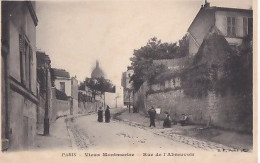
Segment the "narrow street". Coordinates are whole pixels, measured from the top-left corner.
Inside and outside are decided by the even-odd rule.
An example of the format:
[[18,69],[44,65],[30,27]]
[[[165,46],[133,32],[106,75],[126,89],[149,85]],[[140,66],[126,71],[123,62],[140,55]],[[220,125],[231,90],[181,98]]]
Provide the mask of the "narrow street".
[[69,130],[72,134],[74,138],[74,148],[83,149],[89,148],[92,149],[100,149],[111,148],[115,149],[122,148],[127,149],[132,147],[140,149],[146,148],[169,149],[176,151],[190,150],[194,149],[198,150],[198,148],[193,147],[189,145],[174,141],[155,134],[151,131],[154,129],[144,129],[133,126],[129,126],[129,125],[122,122],[113,120],[109,123],[97,123],[97,114],[93,114],[89,115],[83,116],[77,118],[73,118],[72,122],[67,122]]

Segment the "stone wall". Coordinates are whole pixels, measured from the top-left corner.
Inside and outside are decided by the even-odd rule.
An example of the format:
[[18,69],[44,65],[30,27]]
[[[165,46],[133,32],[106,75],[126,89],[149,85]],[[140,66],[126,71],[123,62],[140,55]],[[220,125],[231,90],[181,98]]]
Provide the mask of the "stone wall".
[[52,99],[52,104],[53,106],[56,110],[56,117],[67,115],[70,115],[70,101],[60,100],[56,99]]
[[144,84],[135,95],[135,107],[144,112],[147,113],[147,110],[153,106],[156,108],[161,108],[161,114],[157,116],[161,118],[165,118],[164,111],[168,111],[172,119],[179,120],[182,114],[187,114],[191,122],[195,124],[209,125],[225,129],[229,129],[237,131],[246,132],[252,132],[252,108],[249,101],[243,97],[239,96],[231,95],[230,93],[225,96],[217,96],[215,92],[209,92],[208,96],[203,98],[191,98],[186,96],[181,89],[165,92],[156,93],[150,94],[146,96],[146,92],[149,88],[145,82]]
[[93,111],[96,111],[98,107],[102,105],[100,102],[80,102],[79,105],[79,114],[82,114]]
[[12,142],[10,145],[10,150],[18,150],[27,149],[33,146],[36,133],[36,104],[35,104],[18,93],[14,91],[10,91],[10,98],[12,99],[12,103],[10,103],[10,108],[9,112],[10,116],[10,127],[9,131],[10,137],[10,142]]
[[39,105],[37,107],[37,132],[38,134],[42,134],[43,133],[44,125],[45,108],[45,99],[41,96],[39,96]]

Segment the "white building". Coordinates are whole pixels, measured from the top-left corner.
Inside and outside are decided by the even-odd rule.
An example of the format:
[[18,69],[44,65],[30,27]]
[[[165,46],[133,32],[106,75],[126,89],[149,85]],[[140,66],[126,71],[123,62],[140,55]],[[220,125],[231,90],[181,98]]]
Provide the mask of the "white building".
[[253,11],[250,9],[245,9],[229,8],[210,6],[210,4],[206,2],[201,8],[190,26],[188,30],[189,36],[189,54],[196,54],[203,41],[205,37],[210,31],[213,28],[217,28],[225,38],[230,45],[235,47],[241,44],[243,38],[249,34],[252,34],[253,30]]

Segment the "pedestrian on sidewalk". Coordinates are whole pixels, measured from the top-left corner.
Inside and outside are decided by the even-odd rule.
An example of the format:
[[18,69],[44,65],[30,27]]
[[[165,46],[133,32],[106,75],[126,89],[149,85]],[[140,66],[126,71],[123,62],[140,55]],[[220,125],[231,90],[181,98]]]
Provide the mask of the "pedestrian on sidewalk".
[[110,114],[110,108],[107,104],[107,107],[105,111],[105,122],[108,123],[110,122],[110,117],[111,119]]
[[163,123],[163,127],[166,128],[171,128],[171,120],[170,116],[168,112],[165,112],[166,117],[165,118]]
[[98,112],[98,122],[103,122],[103,111],[102,107],[99,107]]
[[151,109],[148,110],[148,112],[150,119],[150,127],[153,126],[155,127],[155,120],[156,112],[154,107],[152,105]]

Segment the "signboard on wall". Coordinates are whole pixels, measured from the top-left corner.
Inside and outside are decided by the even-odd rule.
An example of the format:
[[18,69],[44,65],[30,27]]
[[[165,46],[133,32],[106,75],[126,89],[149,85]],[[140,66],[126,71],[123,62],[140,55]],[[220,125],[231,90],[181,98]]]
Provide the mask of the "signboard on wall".
[[160,114],[161,112],[161,108],[157,108],[155,109],[156,113],[156,114]]

